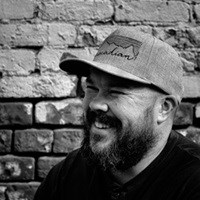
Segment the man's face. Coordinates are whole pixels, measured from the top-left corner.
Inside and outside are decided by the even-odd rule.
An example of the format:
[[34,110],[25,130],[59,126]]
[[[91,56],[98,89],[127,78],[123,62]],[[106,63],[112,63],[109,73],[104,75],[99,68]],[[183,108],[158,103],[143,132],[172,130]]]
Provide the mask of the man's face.
[[147,87],[139,83],[123,79],[97,70],[93,70],[88,78],[87,77],[84,104],[85,135],[82,146],[83,155],[90,161],[100,165],[105,169],[115,168],[123,171],[137,164],[155,144],[157,140],[157,135],[154,130],[154,105],[155,99],[154,97]]

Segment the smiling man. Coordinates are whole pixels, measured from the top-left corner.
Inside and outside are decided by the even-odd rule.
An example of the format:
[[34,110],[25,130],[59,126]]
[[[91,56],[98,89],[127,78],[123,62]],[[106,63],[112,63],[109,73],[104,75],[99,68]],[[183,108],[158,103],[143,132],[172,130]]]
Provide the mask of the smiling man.
[[[155,91],[150,87],[144,84],[138,84],[137,82],[131,81],[108,74],[99,70],[92,70],[86,82],[86,91],[84,100],[85,120],[85,139],[82,146],[83,152],[90,161],[99,163],[104,169],[117,170],[123,171],[129,169],[137,164],[148,152],[151,149],[156,145],[159,135],[153,129],[154,124],[153,115],[153,111],[156,98],[159,94],[155,89]],[[160,148],[156,148],[156,151],[160,151]]]
[[35,200],[62,200],[66,199],[75,200],[168,200],[195,200],[200,199],[200,147],[179,134],[172,130],[173,121],[177,108],[181,101],[183,93],[182,78],[182,64],[178,55],[174,49],[165,43],[148,34],[142,33],[132,28],[121,27],[107,37],[99,49],[93,61],[88,61],[75,58],[68,59],[65,52],[61,58],[60,68],[68,73],[86,77],[85,97],[83,101],[84,117],[84,137],[81,148],[68,154],[65,160],[54,166],[36,192]]

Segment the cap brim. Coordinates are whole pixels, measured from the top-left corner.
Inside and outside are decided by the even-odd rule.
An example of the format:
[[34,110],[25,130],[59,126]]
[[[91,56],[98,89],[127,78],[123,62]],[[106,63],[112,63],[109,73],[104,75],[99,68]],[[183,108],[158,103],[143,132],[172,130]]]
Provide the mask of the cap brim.
[[110,74],[113,75],[123,78],[140,82],[143,83],[150,84],[152,83],[147,80],[143,79],[132,74],[121,69],[108,64],[106,64],[94,61],[90,61],[82,59],[76,58],[69,58],[71,59],[67,59],[60,62],[59,66],[62,70],[67,72],[69,74],[86,77],[88,76],[90,72],[90,68],[95,68]]

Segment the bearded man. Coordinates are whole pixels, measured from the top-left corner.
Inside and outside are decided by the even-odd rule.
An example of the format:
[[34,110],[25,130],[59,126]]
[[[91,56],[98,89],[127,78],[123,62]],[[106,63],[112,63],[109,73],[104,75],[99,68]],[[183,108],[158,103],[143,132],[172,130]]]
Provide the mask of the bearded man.
[[179,56],[171,46],[148,34],[142,33],[132,28],[121,27],[108,36],[99,49],[93,61],[82,60],[77,58],[67,58],[65,52],[61,58],[60,68],[68,73],[86,77],[85,96],[83,101],[84,117],[84,137],[81,148],[68,154],[65,160],[53,167],[37,191],[34,200],[62,200],[66,199],[75,200],[193,200],[200,199],[200,147],[176,132],[172,130],[174,116],[183,96],[182,75],[182,64]]

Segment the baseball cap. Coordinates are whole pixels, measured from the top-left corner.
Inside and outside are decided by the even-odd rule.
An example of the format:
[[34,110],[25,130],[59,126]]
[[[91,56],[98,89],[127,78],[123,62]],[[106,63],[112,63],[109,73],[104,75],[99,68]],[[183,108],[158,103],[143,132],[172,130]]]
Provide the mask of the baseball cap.
[[67,52],[62,54],[60,61],[59,67],[70,74],[74,74],[80,76],[88,76],[91,67],[93,67],[113,75],[127,79],[147,84],[151,84],[163,90],[165,93],[174,95],[180,103],[183,94],[182,75],[183,75],[182,64],[181,60],[176,51],[171,46],[151,35],[137,30],[133,28],[120,27],[106,38],[100,47],[97,53],[94,57],[93,61],[77,58],[69,57]]

